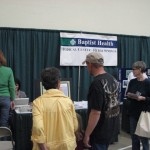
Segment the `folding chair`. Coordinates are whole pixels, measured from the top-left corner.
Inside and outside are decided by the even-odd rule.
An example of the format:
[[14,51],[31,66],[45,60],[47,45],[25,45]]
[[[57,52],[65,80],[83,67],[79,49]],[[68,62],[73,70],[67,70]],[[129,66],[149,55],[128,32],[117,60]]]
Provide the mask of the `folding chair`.
[[[0,138],[5,137],[10,137],[11,139],[12,145],[12,149],[14,150],[14,148],[15,148],[12,134],[11,130],[7,127],[0,127]],[[6,141],[8,140],[3,140]]]

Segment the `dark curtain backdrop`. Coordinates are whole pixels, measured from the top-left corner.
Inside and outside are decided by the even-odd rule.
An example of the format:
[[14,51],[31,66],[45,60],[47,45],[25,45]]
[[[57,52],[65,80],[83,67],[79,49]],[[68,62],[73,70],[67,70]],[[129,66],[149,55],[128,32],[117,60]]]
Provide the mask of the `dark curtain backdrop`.
[[[81,67],[61,66],[59,65],[60,51],[60,32],[62,31],[52,30],[26,29],[2,28],[0,28],[0,49],[2,49],[7,60],[8,66],[12,68],[15,77],[19,78],[21,81],[21,85],[22,85],[21,89],[26,92],[26,93],[32,102],[36,97],[40,95],[39,87],[40,73],[43,68],[53,66],[57,67],[61,70],[62,74],[62,79],[69,80],[71,81],[71,96],[73,100],[86,100],[86,97],[90,83],[91,83],[92,77],[89,75],[86,67]],[[150,55],[150,37],[133,36],[121,35],[116,35],[118,39],[118,66],[114,67],[105,67],[107,71],[113,75],[117,78],[118,68],[126,67],[129,68],[132,66],[132,63],[138,60],[144,60],[149,68],[150,63],[149,59]],[[78,97],[78,87],[80,92]],[[79,69],[80,71],[80,80],[79,77]],[[92,32],[87,34],[93,34]]]

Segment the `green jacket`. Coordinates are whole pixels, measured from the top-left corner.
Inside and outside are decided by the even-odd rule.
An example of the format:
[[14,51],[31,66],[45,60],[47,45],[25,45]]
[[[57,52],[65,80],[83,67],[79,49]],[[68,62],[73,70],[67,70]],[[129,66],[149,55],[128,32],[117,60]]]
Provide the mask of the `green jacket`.
[[13,73],[11,68],[4,66],[0,66],[0,96],[10,96],[10,99],[11,101],[15,99],[15,85]]

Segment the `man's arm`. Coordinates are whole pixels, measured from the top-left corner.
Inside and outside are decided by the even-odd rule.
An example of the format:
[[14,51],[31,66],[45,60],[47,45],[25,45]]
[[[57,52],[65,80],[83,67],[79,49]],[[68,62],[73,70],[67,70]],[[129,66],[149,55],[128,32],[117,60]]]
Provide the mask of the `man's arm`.
[[85,146],[87,147],[91,147],[90,143],[89,145],[90,136],[92,132],[96,126],[100,118],[100,116],[101,112],[96,110],[92,109],[90,113],[87,127],[85,133],[84,141],[83,141]]
[[47,150],[47,148],[45,144],[43,143],[38,143],[40,150]]

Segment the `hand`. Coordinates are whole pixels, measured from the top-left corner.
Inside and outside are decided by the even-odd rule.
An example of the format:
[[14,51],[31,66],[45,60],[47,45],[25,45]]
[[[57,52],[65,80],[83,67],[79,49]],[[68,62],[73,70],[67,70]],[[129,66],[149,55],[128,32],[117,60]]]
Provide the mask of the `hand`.
[[135,99],[136,99],[137,101],[138,97],[136,94],[128,92],[127,95],[128,98]]
[[38,143],[40,150],[48,150],[45,143]]
[[11,100],[10,106],[13,111],[15,105],[13,100],[12,102]]
[[83,134],[82,133],[77,131],[75,134],[77,139],[77,141],[81,141],[83,138]]
[[85,135],[84,139],[83,140],[84,146],[88,148],[91,148],[91,145],[89,143],[90,137]]
[[140,101],[142,101],[146,99],[144,96],[138,96],[137,100]]

